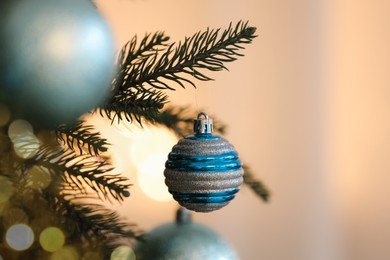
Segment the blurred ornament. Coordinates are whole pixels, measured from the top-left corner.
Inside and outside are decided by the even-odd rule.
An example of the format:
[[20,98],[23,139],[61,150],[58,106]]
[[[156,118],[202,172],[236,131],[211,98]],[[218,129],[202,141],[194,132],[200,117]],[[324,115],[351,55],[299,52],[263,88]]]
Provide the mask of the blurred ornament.
[[175,260],[179,259],[194,260],[209,260],[220,259],[229,260],[238,259],[235,253],[225,239],[209,228],[203,225],[191,222],[191,212],[181,207],[177,213],[176,222],[172,223],[164,224],[152,230],[145,235],[144,240],[139,241],[134,248],[137,260],[157,260],[168,259]]
[[168,156],[164,173],[166,178],[165,182],[174,198],[179,204],[188,209],[201,212],[208,212],[219,209],[227,205],[234,197],[243,181],[243,169],[233,146],[226,140],[218,136],[212,134],[212,120],[204,113],[200,113],[194,121],[194,134],[181,139],[172,149]]
[[88,0],[2,0],[0,4],[0,99],[10,110],[14,117],[20,117],[29,121],[36,127],[52,127],[62,123],[72,122],[79,116],[102,103],[108,94],[114,70],[114,43],[112,35],[107,25],[93,4]]

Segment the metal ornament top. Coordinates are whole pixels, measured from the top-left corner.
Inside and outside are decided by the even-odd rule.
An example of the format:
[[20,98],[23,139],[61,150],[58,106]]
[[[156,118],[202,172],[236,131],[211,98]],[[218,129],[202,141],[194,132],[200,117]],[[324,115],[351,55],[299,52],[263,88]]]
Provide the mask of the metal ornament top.
[[210,118],[209,118],[207,114],[203,112],[201,112],[200,114],[199,112],[197,119],[194,119],[194,133],[197,134],[211,134],[213,130],[213,120]]

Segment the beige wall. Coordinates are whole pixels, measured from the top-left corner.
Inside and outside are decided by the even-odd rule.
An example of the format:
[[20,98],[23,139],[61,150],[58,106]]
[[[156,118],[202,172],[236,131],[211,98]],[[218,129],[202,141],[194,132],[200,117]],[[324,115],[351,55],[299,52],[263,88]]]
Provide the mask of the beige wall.
[[[235,145],[242,158],[272,190],[271,204],[263,204],[247,188],[243,188],[231,205],[215,213],[195,215],[195,219],[212,227],[228,239],[243,259],[291,260],[388,259],[390,255],[386,242],[390,237],[390,204],[386,199],[390,194],[387,185],[389,179],[390,125],[387,116],[390,109],[389,95],[390,23],[388,13],[390,6],[387,0],[355,1],[320,1],[298,0],[264,1],[200,0],[194,1],[172,0],[97,0],[98,5],[111,25],[117,39],[118,48],[135,34],[164,30],[175,42],[206,28],[226,27],[231,21],[249,20],[251,25],[257,27],[259,36],[244,52],[246,56],[227,66],[230,71],[213,74],[217,81],[198,84],[198,90],[189,89],[168,93],[173,104],[192,104],[195,109],[205,109],[229,125],[228,139]],[[176,206],[174,202],[158,203],[147,199],[137,187],[133,187],[132,197],[119,208],[132,221],[147,229],[171,220]]]
[[328,106],[329,112],[329,156],[335,194],[338,198],[337,202],[343,217],[348,251],[351,259],[361,260],[365,259],[382,260],[390,258],[390,252],[388,244],[390,237],[390,203],[388,199],[390,192],[388,184],[390,180],[390,125],[389,121],[390,109],[390,76],[389,72],[390,64],[390,17],[388,11],[390,7],[390,1],[335,1],[329,21],[332,37],[328,47],[331,51],[331,76],[329,82],[329,92],[330,98]]

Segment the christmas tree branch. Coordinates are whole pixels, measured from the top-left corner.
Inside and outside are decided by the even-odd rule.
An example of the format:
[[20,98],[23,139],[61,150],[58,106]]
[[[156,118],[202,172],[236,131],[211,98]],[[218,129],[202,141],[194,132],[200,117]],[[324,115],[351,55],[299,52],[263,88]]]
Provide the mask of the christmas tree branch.
[[138,47],[137,40],[137,36],[135,36],[128,42],[123,46],[118,56],[118,65],[117,74],[113,82],[113,92],[116,93],[122,86],[126,84],[128,72],[132,64],[139,62],[143,59],[152,55],[166,47],[169,37],[165,36],[163,32],[158,32],[152,35],[150,34],[145,35]]
[[145,88],[149,86],[159,89],[175,89],[170,83],[175,83],[184,88],[187,83],[195,86],[195,84],[184,75],[190,76],[202,81],[213,80],[201,72],[202,70],[217,71],[225,69],[224,63],[236,60],[236,56],[243,56],[238,51],[244,48],[240,45],[250,43],[255,36],[256,27],[248,27],[247,23],[240,22],[234,27],[231,26],[220,34],[220,29],[196,33],[194,36],[185,39],[183,43],[179,42],[178,46],[175,49],[175,44],[171,44],[161,56],[158,50],[154,55],[146,56],[138,62],[133,64],[127,64],[128,70],[124,81],[120,85],[123,87],[118,91],[125,91],[131,88]]
[[110,210],[99,204],[93,203],[86,204],[85,198],[76,196],[73,199],[69,200],[61,196],[52,196],[46,194],[47,199],[57,213],[61,216],[63,221],[62,224],[70,233],[68,234],[70,241],[75,242],[92,243],[95,248],[97,244],[109,250],[116,246],[121,242],[117,240],[122,238],[129,239],[138,239],[142,232],[134,229],[134,225],[124,222],[115,211]]
[[109,103],[99,108],[100,115],[104,117],[104,115],[112,121],[116,118],[118,122],[124,119],[130,122],[132,122],[134,118],[138,123],[142,125],[142,117],[149,121],[154,121],[159,111],[164,105],[167,101],[167,97],[162,92],[153,90],[130,89],[126,91],[124,96],[117,96],[112,99]]
[[250,187],[255,194],[260,197],[263,201],[267,202],[269,201],[270,193],[269,191],[262,182],[256,179],[254,175],[247,166],[243,166],[244,170],[244,184],[245,184]]
[[238,52],[244,48],[240,45],[250,43],[255,36],[256,29],[240,21],[234,28],[230,23],[230,27],[221,33],[220,29],[214,30],[207,29],[204,33],[198,32],[193,36],[185,39],[183,43],[167,45],[166,42],[169,38],[162,33],[149,34],[144,37],[138,47],[136,36],[124,46],[118,55],[118,71],[112,85],[112,95],[108,102],[99,108],[100,114],[106,116],[112,120],[116,119],[119,121],[125,119],[129,121],[135,120],[140,124],[143,118],[149,121],[155,121],[159,111],[166,103],[167,97],[159,91],[153,89],[174,89],[173,83],[185,88],[185,84],[195,85],[190,77],[200,80],[213,80],[202,72],[203,70],[216,71],[227,69],[223,63],[236,60],[236,56],[244,56]]
[[97,155],[103,152],[106,152],[108,143],[107,140],[101,137],[99,132],[93,132],[94,127],[89,125],[84,125],[86,121],[79,120],[75,124],[70,126],[66,125],[62,125],[58,127],[56,132],[58,140],[64,145],[66,144],[70,149],[74,151],[78,149],[79,153],[82,154],[84,153],[84,149],[86,148],[90,155]]
[[152,35],[150,34],[146,34],[138,46],[137,41],[137,37],[136,35],[129,41],[123,46],[118,57],[118,63],[121,68],[125,69],[129,67],[129,64],[134,64],[146,57],[150,56],[168,46],[167,42],[170,38],[163,33],[165,32],[157,32]]
[[79,192],[87,193],[85,185],[86,185],[96,192],[98,196],[103,195],[105,199],[109,199],[109,195],[117,200],[123,200],[124,197],[128,197],[129,193],[127,190],[130,185],[126,183],[127,179],[119,174],[108,173],[114,168],[106,161],[102,161],[100,157],[84,154],[80,155],[76,154],[72,151],[59,150],[55,150],[51,147],[43,147],[38,153],[34,160],[36,164],[59,172],[63,172],[63,179],[65,182],[72,183],[74,188]]

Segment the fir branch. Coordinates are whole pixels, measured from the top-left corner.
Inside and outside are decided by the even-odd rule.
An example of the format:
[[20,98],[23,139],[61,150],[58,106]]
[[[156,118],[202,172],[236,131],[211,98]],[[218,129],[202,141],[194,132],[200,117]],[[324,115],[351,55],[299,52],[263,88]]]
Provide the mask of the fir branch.
[[83,154],[85,148],[87,149],[90,155],[97,155],[103,152],[106,152],[108,143],[107,140],[101,137],[99,132],[94,132],[94,127],[90,125],[84,125],[86,121],[79,120],[75,124],[70,126],[66,125],[62,125],[58,127],[56,132],[58,140],[64,145],[67,145],[70,149],[74,151],[78,149],[79,153]]
[[129,180],[119,174],[110,173],[113,168],[108,161],[100,160],[100,157],[85,154],[79,155],[70,150],[66,151],[61,149],[55,150],[51,147],[43,147],[33,159],[36,164],[59,172],[63,172],[63,181],[70,183],[76,192],[87,193],[85,185],[87,185],[96,192],[98,196],[103,195],[105,199],[109,199],[109,195],[119,201],[129,196],[129,192],[127,190],[131,184],[125,183]]
[[118,57],[118,64],[123,68],[127,68],[131,64],[136,63],[136,61],[154,54],[156,51],[160,51],[168,45],[167,42],[170,38],[163,33],[165,32],[157,32],[153,35],[149,34],[146,34],[138,46],[137,41],[138,40],[136,35],[129,41],[123,46]]
[[244,170],[244,177],[243,175],[244,180],[244,184],[248,185],[256,195],[260,197],[263,201],[267,202],[269,201],[270,193],[269,191],[262,182],[256,179],[254,175],[247,166],[243,166]]
[[121,88],[126,83],[128,78],[127,76],[131,65],[139,62],[143,59],[153,55],[167,46],[167,42],[170,38],[163,33],[165,32],[156,32],[154,35],[146,34],[138,46],[137,37],[136,35],[129,41],[124,45],[119,53],[118,58],[118,65],[117,74],[113,82],[113,92],[117,94],[117,90]]
[[195,87],[195,85],[187,76],[193,77],[199,80],[206,81],[213,79],[203,73],[202,70],[217,71],[225,69],[224,63],[236,60],[236,56],[243,56],[239,51],[243,49],[242,44],[250,44],[255,36],[256,27],[248,27],[247,23],[240,22],[234,27],[230,24],[229,28],[224,31],[220,34],[220,29],[196,33],[194,36],[185,39],[183,43],[179,42],[175,49],[175,44],[171,44],[161,56],[158,51],[153,55],[148,56],[134,64],[128,64],[127,75],[121,85],[122,87],[121,91],[125,91],[131,88],[145,88],[148,86],[160,89],[175,89],[170,83],[174,83],[184,88],[187,83]]
[[188,107],[170,107],[160,112],[156,120],[157,123],[164,125],[175,132],[179,137],[184,137],[193,133],[193,118],[189,116],[190,112]]
[[63,226],[69,233],[69,240],[74,243],[75,242],[90,243],[92,247],[101,246],[107,250],[111,250],[120,243],[119,239],[138,239],[141,235],[141,231],[135,229],[135,225],[124,222],[115,211],[110,210],[99,204],[95,203],[90,203],[86,204],[85,198],[78,199],[77,195],[74,199],[68,200],[61,196],[52,196],[46,194],[47,199],[50,203],[55,211],[61,216]]
[[135,119],[142,126],[142,119],[148,120],[153,122],[157,115],[160,109],[162,109],[167,101],[167,96],[160,91],[152,90],[148,90],[134,89],[134,88],[121,93],[121,94],[114,97],[110,102],[99,108],[100,115],[109,118],[113,122],[116,118],[118,122],[124,119],[131,122]]

